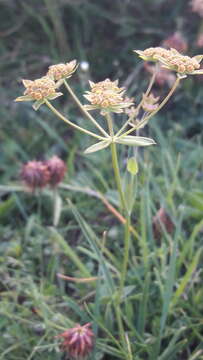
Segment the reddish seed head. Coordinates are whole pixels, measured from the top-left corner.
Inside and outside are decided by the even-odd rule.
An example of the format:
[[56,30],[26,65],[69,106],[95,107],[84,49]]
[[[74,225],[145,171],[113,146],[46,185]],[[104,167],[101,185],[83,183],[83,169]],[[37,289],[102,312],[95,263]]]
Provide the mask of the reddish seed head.
[[168,48],[175,48],[177,51],[182,52],[186,52],[188,48],[188,45],[185,39],[181,33],[182,32],[177,31],[163,41],[162,45]]
[[37,188],[42,188],[46,186],[48,184],[50,175],[46,165],[42,162],[33,160],[35,161],[30,161],[27,163],[23,165],[21,172],[21,178],[24,182],[28,188],[29,190],[33,191]]
[[154,215],[152,226],[153,224],[153,232],[155,239],[159,240],[160,239],[163,232],[163,228],[165,228],[165,230],[168,234],[172,234],[174,230],[174,225],[170,217],[166,211],[162,206],[157,213],[155,217]]
[[82,326],[78,324],[73,328],[71,328],[60,334],[56,337],[62,337],[63,341],[61,345],[61,349],[64,351],[73,359],[81,360],[85,358],[89,355],[93,348],[94,340],[94,334],[90,327],[91,327],[91,323],[88,323],[83,326]]
[[63,160],[61,159],[57,156],[53,156],[53,157],[45,162],[46,165],[50,175],[49,182],[50,185],[54,187],[58,185],[63,179],[65,175],[66,170],[66,166]]

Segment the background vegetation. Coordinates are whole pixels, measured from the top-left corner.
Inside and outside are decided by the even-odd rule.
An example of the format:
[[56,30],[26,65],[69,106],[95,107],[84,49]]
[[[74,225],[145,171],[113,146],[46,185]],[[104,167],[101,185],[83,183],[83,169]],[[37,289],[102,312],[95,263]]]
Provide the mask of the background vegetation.
[[[108,276],[119,272],[122,255],[122,228],[120,222],[98,196],[101,192],[110,204],[118,210],[118,199],[110,165],[110,156],[107,149],[94,155],[85,156],[82,151],[91,144],[89,138],[71,130],[42,106],[38,112],[34,112],[29,104],[15,104],[12,99],[22,94],[21,78],[33,79],[42,76],[49,65],[74,59],[89,62],[89,71],[83,71],[81,67],[71,83],[80,96],[88,87],[88,80],[99,81],[107,78],[120,79],[121,84],[128,87],[128,94],[138,101],[146,86],[149,76],[141,61],[133,55],[132,50],[159,45],[176,30],[180,31],[188,43],[188,55],[202,54],[203,49],[197,49],[196,41],[202,25],[201,17],[191,11],[190,1],[181,0],[117,0],[113,1],[105,0],[48,0],[40,1],[0,0],[0,81],[1,131],[0,172],[1,176],[0,231],[0,296],[1,360],[64,359],[54,336],[77,322],[83,323],[91,321],[98,336],[92,359],[113,359],[122,358],[114,338],[110,338],[109,332],[117,336],[112,306],[112,278]],[[156,140],[158,146],[137,153],[140,168],[137,180],[133,225],[139,235],[132,237],[130,267],[123,302],[126,323],[135,360],[153,359],[157,337],[162,342],[158,360],[203,359],[202,350],[203,331],[202,280],[203,215],[202,110],[203,80],[191,77],[186,79],[166,108],[152,120],[149,128],[143,131]],[[64,182],[69,186],[61,186],[59,193],[62,205],[53,201],[53,194],[48,189],[39,197],[18,190],[19,176],[22,163],[32,159],[46,159],[56,153],[67,163],[68,171]],[[161,206],[165,208],[176,226],[173,237],[164,230],[161,239],[155,240],[152,227],[153,218]],[[78,124],[85,122],[67,95],[57,103]],[[75,277],[106,276],[108,281],[85,283],[68,282],[56,277],[57,272]],[[166,83],[162,88],[155,84],[155,92],[163,96],[168,90]],[[121,149],[122,162],[121,167],[125,171],[128,153]]]

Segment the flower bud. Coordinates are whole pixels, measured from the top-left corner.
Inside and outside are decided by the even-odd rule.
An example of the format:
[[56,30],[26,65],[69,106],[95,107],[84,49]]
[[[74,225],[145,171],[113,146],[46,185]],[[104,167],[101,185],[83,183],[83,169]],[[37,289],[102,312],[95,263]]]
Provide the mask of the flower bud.
[[123,109],[128,107],[133,104],[124,100],[123,96],[125,89],[123,88],[118,88],[118,80],[112,82],[109,78],[105,80],[97,83],[90,82],[91,91],[87,91],[84,96],[92,105],[85,105],[86,110],[90,110],[99,109],[101,110],[101,114],[104,115],[108,112],[112,112],[119,113],[123,112]]
[[46,165],[42,162],[33,160],[35,161],[30,161],[27,163],[23,165],[20,176],[23,181],[29,190],[32,191],[36,190],[38,188],[42,188],[46,186],[48,184],[50,175]]
[[152,112],[156,110],[157,110],[157,109],[159,105],[158,103],[159,97],[154,97],[154,95],[153,94],[149,94],[147,97],[145,94],[143,94],[142,105],[143,110],[147,112]]
[[64,161],[57,156],[53,156],[53,157],[45,162],[46,165],[49,172],[50,177],[49,178],[49,184],[53,187],[57,186],[63,179],[65,175],[66,170],[66,166]]
[[47,76],[56,81],[60,81],[59,80],[71,77],[74,72],[75,72],[77,68],[77,64],[76,60],[73,60],[65,64],[62,63],[54,65],[49,66],[49,69],[47,73]]
[[91,325],[92,324],[88,323],[83,326],[82,326],[78,324],[73,328],[71,328],[60,334],[56,337],[62,337],[63,341],[61,345],[61,349],[67,353],[70,358],[78,360],[81,360],[85,358],[89,355],[93,348],[94,341],[94,334],[90,327]]

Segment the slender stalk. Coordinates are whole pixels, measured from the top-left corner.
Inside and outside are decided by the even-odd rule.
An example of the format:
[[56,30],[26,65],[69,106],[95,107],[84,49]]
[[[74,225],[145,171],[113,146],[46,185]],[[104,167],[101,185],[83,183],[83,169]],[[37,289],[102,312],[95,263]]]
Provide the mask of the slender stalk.
[[103,137],[96,134],[79,126],[75,124],[69,120],[58,111],[48,100],[45,100],[46,105],[47,105],[52,112],[58,117],[71,126],[76,129],[91,136],[96,138],[100,140],[106,140],[106,137]]
[[88,112],[84,107],[69,85],[65,79],[64,80],[64,84],[66,88],[75,102],[78,106],[81,112],[96,126],[105,137],[109,137],[108,133],[100,126],[97,122]]
[[122,188],[122,186],[120,172],[118,164],[117,152],[116,143],[112,142],[110,146],[111,146],[112,162],[113,167],[114,171],[115,179],[117,187],[120,197],[121,204],[123,209],[124,209],[126,212],[127,208],[125,197]]
[[[126,349],[126,344],[125,333],[123,325],[123,323],[121,315],[121,308],[120,308],[122,296],[126,278],[129,255],[130,233],[130,215],[128,211],[126,202],[124,194],[122,188],[120,172],[118,163],[116,143],[111,142],[111,146],[112,158],[112,163],[114,171],[115,178],[122,206],[126,215],[125,229],[124,246],[124,255],[121,272],[120,286],[119,286],[117,302],[115,305],[116,316],[120,334],[121,340],[123,344],[123,345]],[[127,350],[126,355],[126,359],[129,359],[128,352]]]
[[[152,76],[147,89],[144,95],[147,96],[148,96],[154,83],[154,82],[156,75],[156,70],[155,70]],[[117,133],[116,136],[119,136],[131,121],[133,120],[134,116],[135,115],[129,117],[129,118],[120,129]],[[140,109],[144,100],[144,97],[143,97],[138,105],[135,110],[137,114]]]
[[124,254],[122,268],[120,284],[119,293],[119,297],[118,295],[119,302],[121,302],[121,298],[122,296],[123,290],[125,283],[127,272],[128,263],[129,259],[130,238],[130,228],[131,226],[130,215],[127,211],[126,213],[126,220],[125,227],[124,250]]
[[[129,252],[130,230],[130,215],[129,215],[125,198],[122,188],[121,178],[120,173],[118,162],[116,143],[112,142],[111,144],[112,164],[113,168],[118,191],[119,192],[121,204],[126,214],[125,229],[124,253],[124,258],[122,266],[120,284],[119,288],[117,301],[114,305],[115,312],[119,331],[120,336],[124,349],[128,350],[126,345],[125,332],[122,319],[121,310],[120,303],[121,305],[121,299],[127,271],[127,267],[129,256]],[[108,126],[110,135],[113,139],[114,136],[113,123],[111,116],[108,112],[106,116]],[[128,351],[126,351],[126,360],[128,360],[129,356]]]
[[143,118],[144,119],[137,124],[137,125],[121,135],[121,137],[125,136],[129,134],[138,128],[139,128],[143,125],[161,109],[168,101],[175,91],[179,84],[181,79],[177,77],[177,78],[173,86],[166,97],[164,99],[156,110],[151,113],[147,116]]
[[107,112],[106,117],[106,118],[108,126],[110,136],[112,137],[114,136],[113,123],[112,118],[109,112],[108,114]]

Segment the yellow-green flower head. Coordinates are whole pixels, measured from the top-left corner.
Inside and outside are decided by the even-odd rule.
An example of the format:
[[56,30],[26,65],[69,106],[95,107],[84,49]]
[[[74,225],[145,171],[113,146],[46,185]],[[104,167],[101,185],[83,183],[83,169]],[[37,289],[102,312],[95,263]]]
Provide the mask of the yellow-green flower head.
[[202,70],[198,70],[200,69],[200,63],[203,57],[202,55],[195,56],[193,57],[185,56],[181,54],[175,49],[174,50],[173,48],[169,50],[169,53],[167,57],[165,57],[159,56],[158,59],[165,68],[175,71],[181,75],[193,75],[202,73]]
[[118,88],[118,80],[112,82],[109,78],[105,80],[97,83],[90,82],[91,91],[87,91],[84,96],[92,105],[85,105],[86,110],[91,110],[100,109],[103,116],[108,112],[112,112],[119,113],[123,112],[123,109],[128,107],[133,103],[125,101],[123,97],[125,90],[124,88]]
[[56,81],[60,81],[59,80],[71,77],[72,75],[76,70],[78,66],[76,60],[73,60],[65,64],[62,63],[50,66],[49,67],[49,71],[48,69],[47,76]]
[[200,70],[200,63],[203,57],[202,55],[198,55],[193,57],[186,56],[181,54],[177,50],[172,48],[169,50],[159,47],[153,47],[149,48],[144,50],[145,51],[135,50],[143,60],[150,61],[158,61],[166,68],[172,70],[176,72],[182,76],[188,75],[202,74],[203,70]]
[[35,80],[34,81],[30,80],[22,80],[23,83],[26,89],[23,96],[16,98],[15,101],[35,101],[35,103],[33,106],[36,111],[46,100],[52,100],[63,94],[59,92],[56,92],[56,85],[54,81],[47,76],[43,77]]
[[166,49],[161,47],[151,47],[144,50],[145,51],[138,50],[134,50],[143,60],[148,61],[154,61],[154,62],[158,61],[158,57],[160,57],[167,58],[169,54],[169,50]]

